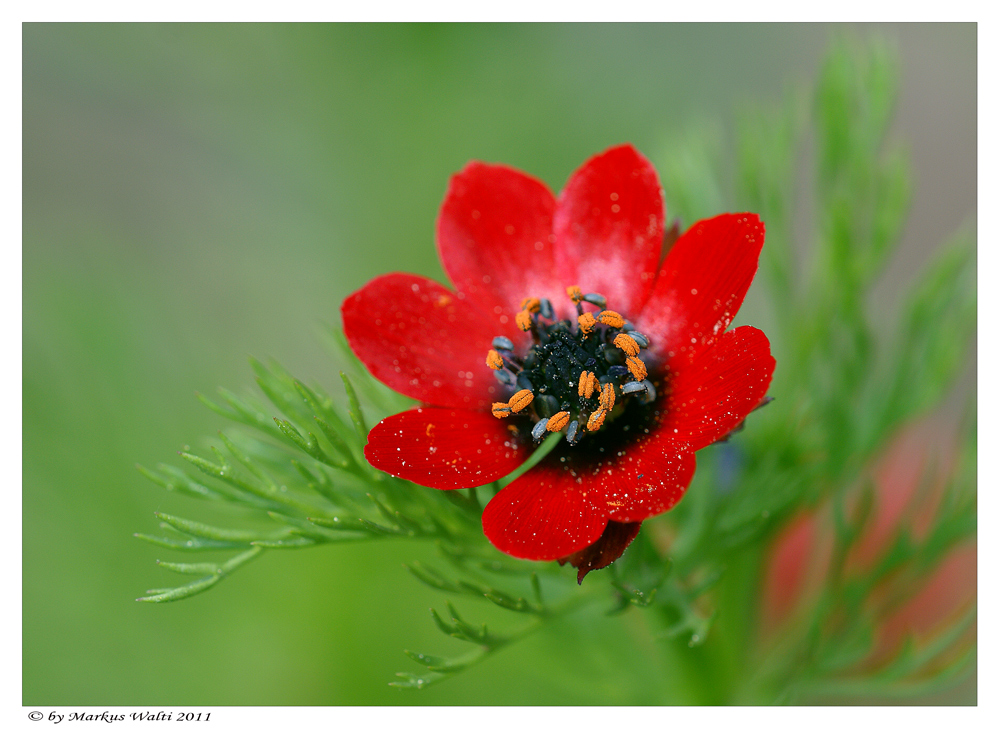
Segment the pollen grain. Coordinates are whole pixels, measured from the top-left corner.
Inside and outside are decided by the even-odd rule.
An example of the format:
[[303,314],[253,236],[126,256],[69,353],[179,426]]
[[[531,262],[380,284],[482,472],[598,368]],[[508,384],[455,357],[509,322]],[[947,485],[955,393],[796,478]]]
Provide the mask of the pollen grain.
[[624,324],[624,317],[619,313],[609,310],[605,310],[598,315],[598,320],[604,324],[614,328],[621,328]]
[[526,407],[533,401],[534,397],[533,393],[527,389],[522,389],[512,396],[507,404],[513,412],[518,413]]
[[608,383],[603,386],[600,394],[599,401],[601,408],[608,411],[613,409],[615,402],[614,384]]
[[494,349],[490,349],[487,354],[486,363],[492,370],[500,370],[505,366],[499,353]]
[[625,354],[631,357],[634,357],[638,355],[640,350],[639,344],[630,335],[623,333],[619,333],[614,340],[614,345],[625,352]]
[[626,360],[626,366],[636,381],[641,381],[647,379],[647,370],[645,364],[637,356],[628,356]]
[[592,432],[599,430],[603,423],[606,415],[606,412],[602,407],[590,415],[587,424],[587,429]]
[[505,418],[510,415],[511,409],[507,403],[497,402],[492,404],[492,414],[498,418]]
[[567,425],[570,419],[570,413],[566,411],[561,411],[550,417],[546,425],[546,429],[551,432],[559,432]]

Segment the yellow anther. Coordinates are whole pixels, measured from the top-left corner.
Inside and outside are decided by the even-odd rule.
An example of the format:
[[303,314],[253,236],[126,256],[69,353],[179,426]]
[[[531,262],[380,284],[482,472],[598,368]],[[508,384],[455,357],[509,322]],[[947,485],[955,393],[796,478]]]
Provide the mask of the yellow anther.
[[498,418],[505,418],[510,414],[511,410],[507,403],[497,402],[492,404],[492,414]]
[[606,383],[600,391],[599,402],[602,409],[609,411],[613,409],[615,402],[615,398],[614,385],[611,383]]
[[591,414],[588,420],[587,427],[588,430],[593,432],[599,430],[603,423],[607,412],[602,408]]
[[515,320],[518,327],[525,332],[529,331],[532,327],[532,322],[530,313],[526,310],[521,310],[515,316]]
[[550,417],[546,425],[546,429],[551,432],[558,432],[564,428],[568,423],[570,419],[570,413],[565,411],[561,411]]
[[533,399],[533,394],[531,390],[523,389],[514,394],[507,403],[513,412],[518,413],[530,404]]
[[647,375],[647,370],[645,365],[638,357],[632,356],[628,356],[626,360],[626,366],[636,381],[641,381],[646,379]]
[[615,337],[614,342],[615,346],[624,351],[627,356],[634,357],[639,354],[640,348],[635,339],[624,333],[620,333]]
[[491,369],[498,370],[502,369],[504,365],[502,358],[496,350],[490,349],[487,354],[486,363]]
[[581,288],[578,286],[570,286],[566,288],[566,292],[569,297],[574,304],[577,304],[581,302],[583,298],[583,294]]
[[597,323],[597,321],[591,313],[587,312],[578,317],[579,330],[586,336],[592,332]]
[[598,319],[601,323],[614,328],[621,328],[624,324],[624,318],[619,313],[609,310],[605,310],[598,315]]
[[541,307],[541,301],[537,298],[529,297],[522,300],[521,305],[522,310],[537,314]]

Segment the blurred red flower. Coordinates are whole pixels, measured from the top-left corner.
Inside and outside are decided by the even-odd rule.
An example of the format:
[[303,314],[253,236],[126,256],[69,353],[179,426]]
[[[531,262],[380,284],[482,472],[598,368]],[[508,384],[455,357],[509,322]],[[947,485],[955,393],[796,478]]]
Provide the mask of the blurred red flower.
[[[957,445],[953,432],[929,422],[913,426],[900,433],[870,471],[874,492],[873,510],[845,558],[844,573],[849,576],[870,573],[891,548],[901,528],[921,540],[930,529],[945,490],[955,470]],[[974,539],[955,545],[935,567],[908,588],[909,595],[900,602],[885,603],[889,609],[880,611],[873,650],[866,660],[875,664],[897,651],[906,637],[926,638],[950,623],[976,601],[977,553]],[[764,629],[774,631],[798,609],[807,609],[830,570],[833,545],[830,506],[797,516],[775,539],[768,559],[763,592]],[[884,601],[893,575],[886,575],[886,584],[872,593],[871,600]]]
[[665,237],[662,191],[652,164],[628,144],[590,158],[571,178],[557,199],[542,182],[510,167],[473,162],[452,178],[437,223],[437,251],[454,290],[425,278],[399,272],[379,277],[346,299],[342,307],[344,332],[355,353],[377,379],[424,405],[384,419],[372,429],[364,454],[371,464],[391,474],[437,489],[469,488],[493,482],[521,466],[547,432],[563,432],[566,436],[541,462],[509,484],[487,506],[482,517],[485,534],[498,549],[518,558],[571,561],[583,575],[616,559],[635,536],[641,521],[672,508],[683,495],[695,471],[694,451],[723,438],[764,400],[775,365],[766,335],[748,325],[726,332],[755,274],[765,229],[755,214],[727,214],[699,222],[678,238],[676,229]]

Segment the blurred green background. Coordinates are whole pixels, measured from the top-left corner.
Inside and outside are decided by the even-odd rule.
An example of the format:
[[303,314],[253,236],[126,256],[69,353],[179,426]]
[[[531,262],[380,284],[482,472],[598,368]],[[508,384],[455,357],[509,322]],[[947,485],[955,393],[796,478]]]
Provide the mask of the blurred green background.
[[[433,627],[426,610],[443,598],[407,575],[400,563],[432,552],[408,543],[352,546],[270,554],[201,597],[162,606],[134,603],[146,588],[183,582],[154,564],[172,556],[131,536],[154,529],[153,510],[223,521],[231,515],[161,490],[138,475],[132,464],[180,463],[174,452],[227,425],[192,396],[222,385],[241,393],[253,386],[246,356],[274,356],[299,377],[335,388],[336,366],[316,336],[316,324],[338,322],[339,301],[376,274],[401,269],[443,279],[433,248],[433,225],[449,176],[472,158],[509,164],[543,178],[556,192],[584,158],[628,140],[662,166],[669,139],[702,126],[724,130],[742,102],[778,103],[787,89],[812,78],[834,27],[815,25],[27,25],[23,32],[23,697],[24,704],[255,704],[656,703],[658,685],[674,679],[657,654],[618,650],[648,629],[636,611],[606,622],[589,656],[564,656],[559,647],[573,636],[572,623],[537,634],[480,667],[422,693],[405,693],[386,687],[395,672],[412,668],[402,648],[455,651]],[[974,25],[862,26],[897,43],[904,79],[895,129],[911,149],[915,173],[914,207],[904,241],[875,298],[888,304],[939,243],[975,214],[976,114],[976,30]],[[743,321],[755,322],[752,297]]]

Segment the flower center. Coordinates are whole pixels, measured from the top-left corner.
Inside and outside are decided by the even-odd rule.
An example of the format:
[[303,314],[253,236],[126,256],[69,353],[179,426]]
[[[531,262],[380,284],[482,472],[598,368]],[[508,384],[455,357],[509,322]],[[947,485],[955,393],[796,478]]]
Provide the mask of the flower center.
[[[537,442],[548,432],[566,431],[566,440],[575,445],[586,433],[599,431],[604,423],[621,413],[627,400],[633,397],[643,404],[654,402],[656,394],[639,353],[649,345],[648,338],[634,329],[619,313],[606,309],[607,301],[601,294],[583,294],[578,286],[571,286],[566,290],[578,313],[576,327],[569,319],[557,320],[550,300],[533,298],[524,300],[516,317],[518,328],[532,336],[533,344],[523,359],[515,356],[513,341],[501,336],[494,339],[485,361],[501,383],[518,389],[508,402],[493,403],[493,416],[504,419],[513,413],[530,416],[535,422],[531,434]],[[597,312],[584,311],[584,303],[597,307]]]

